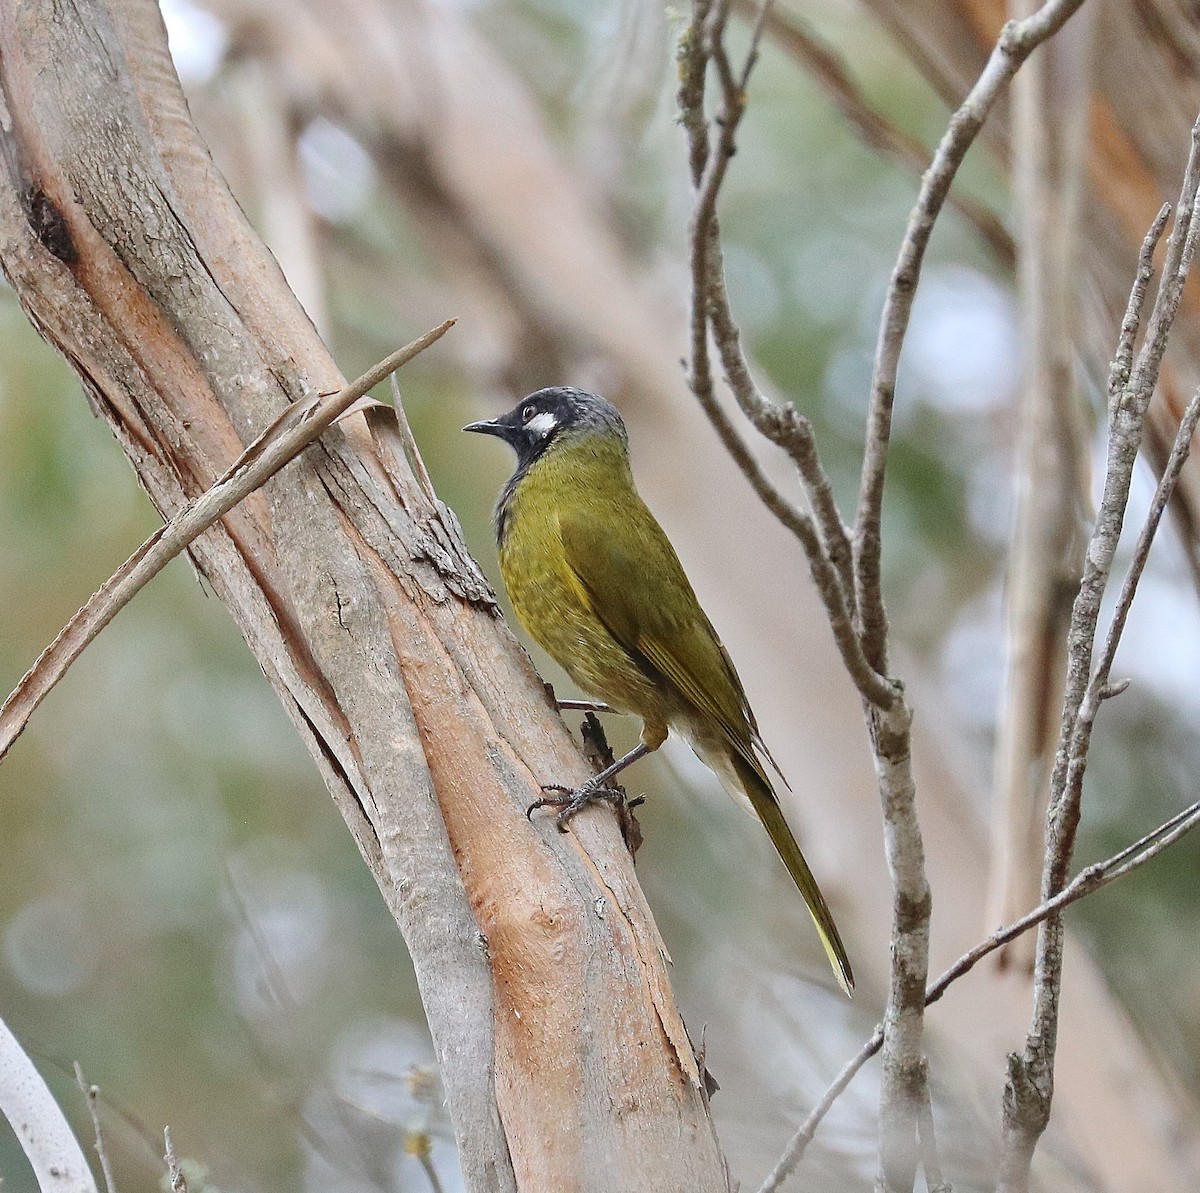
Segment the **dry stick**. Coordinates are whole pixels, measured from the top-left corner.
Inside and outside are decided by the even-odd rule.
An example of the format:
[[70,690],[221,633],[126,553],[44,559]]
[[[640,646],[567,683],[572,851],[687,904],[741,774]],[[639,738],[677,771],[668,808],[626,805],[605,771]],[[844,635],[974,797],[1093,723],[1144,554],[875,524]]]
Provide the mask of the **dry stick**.
[[[924,178],[898,254],[881,316],[869,402],[865,448],[853,542],[854,600],[859,638],[869,665],[883,675],[888,670],[887,625],[880,571],[882,507],[897,371],[926,248],[954,177],[998,95],[1033,49],[1058,29],[1084,0],[1051,0],[1026,20],[1006,24],[983,72],[952,119]],[[868,710],[885,827],[885,847],[893,884],[892,964],[886,1008],[880,1096],[879,1177],[876,1185],[886,1191],[912,1189],[919,1160],[916,1113],[924,1094],[923,991],[928,978],[929,923],[931,906],[911,763],[911,713],[902,697],[888,707]]]
[[958,168],[1000,93],[1032,50],[1056,32],[1082,4],[1084,0],[1049,0],[1037,13],[1019,22],[1007,22],[981,75],[953,117],[922,183],[890,281],[881,318],[869,404],[867,446],[862,471],[855,528],[854,559],[856,597],[867,658],[879,672],[886,672],[886,617],[880,588],[880,570],[882,502],[898,364],[924,256],[934,225]]
[[[1108,659],[1092,669],[1100,609],[1122,531],[1133,472],[1142,439],[1144,421],[1200,229],[1195,209],[1200,179],[1200,119],[1192,130],[1191,149],[1160,282],[1142,345],[1127,382],[1111,401],[1108,456],[1102,497],[1086,555],[1082,580],[1073,607],[1068,639],[1068,669],[1058,746],[1052,778],[1041,897],[1052,897],[1065,884],[1081,813],[1082,787],[1096,711],[1108,688]],[[998,1189],[1003,1193],[1020,1193],[1027,1189],[1033,1152],[1048,1122],[1053,1093],[1064,940],[1061,918],[1049,918],[1039,932],[1034,977],[1034,1009],[1023,1051],[1010,1053],[1003,1097],[1002,1140]],[[1138,274],[1117,353],[1127,355],[1138,324],[1144,287]],[[1173,486],[1172,463],[1181,451],[1178,440],[1158,488]],[[1141,570],[1139,566],[1128,596],[1131,601]],[[1114,367],[1114,379],[1123,373],[1124,363]],[[1125,620],[1122,614],[1113,647]]]
[[1119,333],[1117,350],[1110,368],[1108,383],[1108,415],[1110,419],[1115,415],[1116,406],[1130,380],[1133,364],[1134,349],[1148,286],[1154,271],[1153,256],[1164,231],[1171,212],[1170,204],[1164,203],[1142,242],[1138,258],[1138,265]]
[[[925,1006],[938,1002],[952,984],[971,970],[981,960],[1071,904],[1108,886],[1149,862],[1200,824],[1200,801],[1197,801],[1137,841],[1106,860],[1087,866],[1059,894],[1044,902],[1016,921],[998,930],[961,956],[925,990]],[[792,1137],[780,1159],[761,1187],[758,1193],[776,1193],[802,1158],[820,1123],[860,1069],[882,1048],[884,1027],[880,1023],[859,1050],[845,1065]]]
[[[831,46],[821,41],[809,25],[797,12],[771,9],[765,24],[765,35],[810,74],[827,93],[840,113],[851,125],[868,148],[919,176],[931,165],[932,155],[921,142],[897,126],[867,100],[853,78],[846,64]],[[1016,255],[1013,239],[998,216],[984,205],[968,196],[952,192],[947,200],[974,228],[1006,270],[1014,268]],[[749,0],[734,0],[739,15],[746,16],[755,6]]]
[[97,1103],[99,1091],[98,1087],[87,1082],[79,1062],[75,1061],[74,1070],[78,1086],[85,1098],[95,1137],[95,1149],[99,1158],[107,1193],[118,1193],[110,1162],[104,1143]]
[[1190,400],[1181,420],[1168,462],[1160,478],[1151,507],[1134,548],[1132,559],[1117,600],[1096,671],[1094,683],[1099,701],[1119,693],[1109,682],[1112,665],[1149,552],[1160,521],[1173,495],[1183,466],[1190,454],[1192,440],[1200,421],[1200,390]]
[[776,1193],[802,1158],[818,1127],[837,1099],[849,1085],[852,1079],[869,1059],[878,1053],[883,1044],[884,1028],[881,1023],[876,1025],[873,1033],[854,1056],[847,1061],[834,1080],[792,1137],[780,1158],[761,1186],[759,1193]]
[[[688,383],[725,448],[765,505],[801,541],[817,542],[811,518],[785,498],[758,464],[744,438],[726,414],[715,394],[708,345],[708,319],[706,307],[706,253],[691,252],[692,272],[691,347]],[[678,99],[682,121],[688,135],[690,168],[694,187],[704,199],[698,199],[691,218],[693,243],[697,235],[708,237],[717,195],[711,183],[709,129],[703,106],[708,56],[706,50],[707,35],[704,28],[710,5],[697,2],[693,20],[680,44],[680,84]]]
[[[991,834],[984,925],[1005,922],[1040,899],[1043,832],[1065,671],[1066,633],[1091,519],[1088,468],[1089,439],[1075,366],[1078,298],[1077,249],[1088,107],[1092,14],[1085,10],[1025,66],[1012,81],[1012,127],[1015,218],[1020,248],[1018,284],[1023,365],[1015,418],[1019,431],[1014,471],[1015,508],[1005,570],[1004,678],[994,747]],[[997,960],[1032,972],[1035,941],[1026,936]],[[1040,0],[1009,0],[1009,14],[1022,17],[1035,9]]]
[[381,361],[352,384],[334,394],[289,406],[238,458],[223,477],[151,535],[67,623],[32,666],[0,708],[0,760],[23,731],[32,713],[80,654],[115,616],[165,565],[244,498],[257,489],[319,437],[335,420],[373,387],[440,338],[455,323],[452,318]]
[[168,1171],[169,1187],[172,1193],[188,1193],[186,1178],[175,1154],[169,1126],[165,1126],[164,1131],[164,1158]]
[[[962,956],[925,990],[926,1007],[939,1000],[952,983],[969,972],[979,961],[1048,918],[1059,915],[1064,908],[1140,868],[1200,824],[1200,802],[1195,803],[1110,858],[1086,867],[1061,891],[1018,920],[994,933]],[[1192,438],[1200,421],[1200,392],[1196,392],[1188,406],[1144,524],[1114,612],[1100,662],[1105,679],[1097,684],[1098,699],[1106,699],[1125,689],[1127,683],[1113,684],[1107,680],[1120,635],[1153,539],[1190,450]],[[850,1059],[795,1134],[759,1193],[774,1193],[798,1163],[823,1118],[860,1068],[883,1046],[883,1028],[880,1024],[856,1055]],[[1164,207],[1148,233],[1139,255],[1139,266],[1122,329],[1113,371],[1113,385],[1119,395],[1131,377],[1133,348],[1151,269],[1152,254],[1164,229],[1169,209]]]
[[[746,108],[746,89],[757,58],[758,43],[771,9],[768,3],[761,7],[741,74],[735,77],[723,40],[729,5],[719,4],[710,21],[706,47],[717,74],[721,101],[714,120],[720,130],[704,176],[699,183],[693,226],[693,252],[703,287],[701,308],[707,312],[727,383],[743,413],[761,434],[788,453],[799,472],[826,552],[843,589],[842,604],[853,614],[854,600],[850,542],[834,498],[832,487],[819,460],[810,421],[789,405],[782,405],[767,398],[754,382],[747,359],[741,347],[740,332],[732,312],[725,279],[716,210],[717,197],[735,151],[736,131]],[[873,701],[891,699],[877,689]]]
[[[731,311],[722,268],[716,202],[734,147],[735,132],[744,108],[745,87],[754,63],[753,46],[739,79],[734,79],[720,42],[728,7],[699,0],[680,47],[681,80],[678,100],[689,143],[689,157],[696,194],[689,235],[692,276],[690,386],[729,453],[767,507],[801,542],[845,665],[864,698],[873,703],[888,703],[895,697],[891,685],[869,667],[854,634],[851,600],[853,595],[849,540],[834,501],[832,488],[818,458],[809,423],[792,408],[777,405],[759,392],[741,352],[739,333]],[[771,484],[715,397],[708,343],[710,319],[727,380],[741,408],[758,430],[787,451],[800,472],[817,520],[790,504]],[[722,85],[722,105],[716,121],[720,131],[713,146],[703,105],[709,60],[718,62]]]
[[[714,10],[699,0],[684,45],[680,99],[691,141],[693,174],[700,173],[691,236],[694,281],[693,342],[702,341],[696,313],[711,323],[727,381],[744,413],[761,432],[788,451],[799,470],[823,537],[821,552],[809,548],[809,538],[801,537],[846,665],[864,697],[883,814],[885,847],[893,888],[892,959],[883,1038],[885,1042],[880,1101],[880,1183],[886,1188],[911,1189],[919,1162],[917,1110],[926,1094],[926,1068],[922,1047],[924,1005],[921,995],[927,979],[931,897],[925,872],[924,849],[916,809],[911,754],[911,713],[900,689],[873,666],[849,617],[855,609],[851,547],[815,449],[810,424],[793,410],[768,401],[754,385],[730,306],[723,276],[715,208],[717,195],[734,149],[734,135],[745,106],[745,85],[754,62],[754,44],[739,78],[734,77],[722,40],[728,5],[719,3]],[[722,104],[715,119],[720,132],[711,148],[703,111],[703,81],[710,58],[720,81]]]

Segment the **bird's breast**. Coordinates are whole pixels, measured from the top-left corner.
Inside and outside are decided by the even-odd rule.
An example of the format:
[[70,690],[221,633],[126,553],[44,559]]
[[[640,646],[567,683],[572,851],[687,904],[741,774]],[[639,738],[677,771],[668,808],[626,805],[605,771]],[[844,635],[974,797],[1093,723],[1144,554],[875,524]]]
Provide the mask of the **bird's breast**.
[[635,660],[606,628],[601,611],[594,610],[567,558],[559,529],[558,511],[561,507],[561,494],[545,491],[545,480],[534,469],[510,495],[500,553],[501,574],[516,616],[530,635],[565,670],[584,693],[653,722],[664,720],[663,697]]

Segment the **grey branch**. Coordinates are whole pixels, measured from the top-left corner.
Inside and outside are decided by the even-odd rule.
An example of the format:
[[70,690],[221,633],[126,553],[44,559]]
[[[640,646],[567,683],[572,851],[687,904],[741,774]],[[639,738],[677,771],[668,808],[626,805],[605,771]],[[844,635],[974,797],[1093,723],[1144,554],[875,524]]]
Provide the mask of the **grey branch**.
[[[1061,891],[1012,923],[994,932],[960,957],[925,989],[924,1003],[927,1007],[938,1001],[952,984],[971,970],[983,959],[1049,918],[1060,914],[1067,906],[1108,886],[1148,863],[1200,824],[1199,800],[1108,859],[1086,867]],[[821,1122],[861,1068],[880,1051],[883,1043],[883,1024],[878,1024],[872,1034],[842,1069],[796,1131],[778,1162],[761,1187],[758,1193],[776,1193],[798,1164]]]
[[82,1150],[58,1104],[30,1059],[4,1022],[0,1018],[0,1115],[7,1119],[30,1164],[39,1189],[44,1193],[97,1193],[97,1187]]
[[78,1087],[84,1096],[93,1128],[95,1140],[94,1146],[99,1159],[107,1193],[117,1193],[117,1188],[104,1142],[104,1138],[98,1108],[99,1088],[87,1082],[80,1064],[77,1060],[74,1064],[74,1071]]
[[[1167,497],[1173,488],[1194,429],[1196,412],[1189,408],[1139,542],[1137,553],[1099,660],[1093,664],[1100,611],[1124,522],[1133,472],[1143,435],[1144,421],[1200,229],[1195,212],[1200,173],[1200,119],[1193,128],[1191,149],[1166,257],[1142,346],[1130,365],[1147,286],[1146,267],[1164,225],[1161,215],[1147,236],[1121,333],[1110,382],[1108,455],[1102,499],[1086,553],[1083,576],[1073,606],[1068,638],[1068,669],[1058,746],[1051,782],[1042,897],[1047,900],[1064,888],[1081,813],[1082,788],[1096,712],[1109,690],[1109,671],[1126,615]],[[1064,939],[1061,918],[1052,914],[1039,932],[1035,970],[1033,1017],[1023,1050],[1011,1055],[1003,1099],[1002,1144],[999,1189],[1004,1193],[1023,1193],[1028,1187],[1032,1155],[1048,1121],[1053,1094]]]
[[[689,385],[727,450],[767,508],[800,540],[845,665],[865,700],[884,708],[897,698],[893,685],[869,666],[854,632],[850,541],[834,499],[832,487],[818,457],[810,422],[791,407],[772,402],[756,385],[744,354],[725,283],[716,204],[735,146],[736,132],[745,107],[745,91],[756,57],[756,44],[769,8],[760,5],[751,47],[742,70],[735,75],[723,43],[729,4],[697,0],[691,22],[681,41],[679,103],[682,121],[688,137],[690,167],[696,193],[689,236],[692,278]],[[725,378],[742,412],[759,432],[786,452],[800,473],[813,516],[791,503],[771,482],[716,397],[709,347],[710,331],[722,363]],[[706,80],[711,63],[718,78],[720,95],[713,137],[705,111]]]
[[171,1136],[170,1127],[166,1126],[164,1130],[164,1160],[167,1166],[170,1193],[188,1193],[186,1178],[175,1153]]
[[72,617],[26,673],[0,708],[0,760],[23,731],[34,711],[75,660],[128,602],[169,562],[237,504],[260,487],[312,443],[369,390],[444,335],[455,322],[449,319],[380,362],[356,381],[332,395],[316,395],[312,400],[288,407],[279,418],[251,443],[218,481],[154,533]]
[[[991,847],[985,924],[1007,921],[1039,899],[1043,832],[1064,680],[1067,630],[1091,514],[1088,459],[1089,433],[1075,369],[1080,307],[1078,263],[1083,169],[1091,79],[1091,14],[1086,10],[1031,59],[1012,82],[1014,219],[1019,247],[1018,291],[1023,361],[1016,415],[1019,431],[1014,475],[1015,511],[1005,574],[1005,674],[994,750]],[[1034,940],[1023,937],[1002,959],[1019,970],[1032,972]],[[1009,12],[1022,16],[1036,8],[1036,0],[1010,0]]]
[[[867,99],[853,78],[847,65],[830,45],[823,43],[801,15],[793,10],[784,13],[772,8],[767,15],[764,30],[766,36],[811,75],[824,90],[867,147],[918,176],[922,175],[931,163],[931,154],[921,142],[893,123]],[[1014,268],[1016,253],[1012,237],[994,212],[969,196],[952,191],[947,200],[974,229],[991,250],[1000,264],[1007,269]],[[748,16],[755,7],[750,0],[734,0],[740,16]]]
[[1007,23],[981,75],[953,116],[924,177],[891,277],[881,319],[870,398],[866,452],[862,469],[854,546],[855,590],[866,656],[877,671],[886,672],[886,618],[880,587],[880,570],[882,502],[898,364],[927,245],[955,175],[998,96],[1031,52],[1060,28],[1084,0],[1050,0],[1038,12],[1022,21]]
[[1158,483],[1152,504],[1135,546],[1129,568],[1122,583],[1093,681],[1096,705],[1101,701],[1118,695],[1128,687],[1129,679],[1114,682],[1110,680],[1111,667],[1158,527],[1173,495],[1183,467],[1190,454],[1193,437],[1200,422],[1200,391],[1196,391],[1186,408],[1171,451]]
[[[1007,23],[977,83],[953,117],[924,178],[904,236],[884,302],[869,402],[865,446],[853,540],[854,601],[859,641],[870,667],[882,674],[888,673],[887,624],[880,573],[882,504],[898,366],[926,248],[954,177],[997,97],[1035,47],[1058,30],[1083,0],[1052,0],[1024,21]],[[886,1192],[912,1189],[919,1160],[918,1112],[926,1093],[922,991],[927,983],[931,896],[926,877],[922,837],[916,807],[910,748],[911,713],[902,699],[893,708],[868,712],[884,816],[885,848],[893,882],[892,966],[884,1023],[880,1108],[879,1186]]]

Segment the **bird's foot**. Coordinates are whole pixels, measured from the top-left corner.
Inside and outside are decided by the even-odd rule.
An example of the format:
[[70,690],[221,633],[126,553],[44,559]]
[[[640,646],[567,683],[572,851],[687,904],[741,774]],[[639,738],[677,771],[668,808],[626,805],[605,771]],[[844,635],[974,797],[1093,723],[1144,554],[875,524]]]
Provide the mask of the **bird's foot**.
[[544,807],[554,807],[559,809],[555,819],[556,826],[560,832],[565,832],[568,821],[589,804],[600,801],[611,803],[619,810],[625,805],[625,791],[621,788],[604,786],[593,780],[574,790],[557,784],[541,784],[542,791],[559,793],[541,798],[533,802],[527,810],[527,817],[531,819],[534,812]]

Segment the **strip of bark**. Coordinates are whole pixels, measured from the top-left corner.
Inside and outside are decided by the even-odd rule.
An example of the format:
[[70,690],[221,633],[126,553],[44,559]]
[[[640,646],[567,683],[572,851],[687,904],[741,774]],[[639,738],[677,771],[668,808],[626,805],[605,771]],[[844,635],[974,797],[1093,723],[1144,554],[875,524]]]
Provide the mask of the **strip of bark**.
[[[489,590],[463,548],[456,528],[414,479],[388,414],[343,423],[192,543],[192,558],[226,604],[313,755],[403,933],[413,959],[447,1092],[468,1189],[725,1190],[725,1177],[691,1049],[666,979],[665,955],[613,818],[602,810],[584,813],[567,836],[525,820],[524,809],[545,781],[581,782],[588,772],[526,659],[499,620]],[[0,140],[0,257],[10,281],[41,333],[69,359],[166,519],[202,493],[290,402],[342,388],[343,380],[221,180],[193,127],[173,72],[157,6],[149,0],[77,0],[48,13],[39,7],[0,8],[0,77],[7,114]]]

